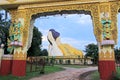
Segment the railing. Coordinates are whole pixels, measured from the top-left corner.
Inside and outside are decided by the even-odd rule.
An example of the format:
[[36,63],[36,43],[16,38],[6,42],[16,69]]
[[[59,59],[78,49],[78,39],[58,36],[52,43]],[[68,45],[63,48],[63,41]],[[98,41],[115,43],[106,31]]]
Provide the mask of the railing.
[[85,65],[89,65],[93,64],[91,60],[91,58],[86,58],[74,57],[70,58],[72,57],[59,57],[45,56],[41,56],[37,57],[28,57],[27,60],[27,65],[29,68],[29,70],[27,70],[31,72],[34,71],[43,71],[41,70],[42,68],[44,72],[44,69],[45,65],[54,66],[54,64],[58,64],[56,65],[63,64],[76,64]]
[[29,57],[27,60],[27,71],[30,72],[36,71],[40,71],[41,74],[44,74],[45,62],[45,58],[43,57]]

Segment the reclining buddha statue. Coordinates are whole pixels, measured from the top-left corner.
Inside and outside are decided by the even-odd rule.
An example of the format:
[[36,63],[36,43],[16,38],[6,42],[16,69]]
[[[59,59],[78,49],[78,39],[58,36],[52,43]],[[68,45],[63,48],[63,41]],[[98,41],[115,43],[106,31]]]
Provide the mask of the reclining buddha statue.
[[66,43],[62,43],[60,39],[60,33],[54,30],[55,29],[50,29],[48,33],[48,36],[47,37],[50,44],[49,45],[48,50],[49,56],[78,56],[82,57],[83,56],[83,52],[79,50],[78,50],[75,48]]

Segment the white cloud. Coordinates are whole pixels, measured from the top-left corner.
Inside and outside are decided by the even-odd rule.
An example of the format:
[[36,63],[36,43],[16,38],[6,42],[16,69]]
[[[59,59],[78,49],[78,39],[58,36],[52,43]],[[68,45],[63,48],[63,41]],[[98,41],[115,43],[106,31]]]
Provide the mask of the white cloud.
[[42,34],[42,49],[48,49],[48,45],[49,45],[47,38],[47,35],[49,30],[48,29],[44,29],[40,27],[38,27],[39,30]]
[[85,46],[86,46],[91,43],[97,44],[96,43],[98,42],[94,41],[89,41],[85,40],[87,41],[83,40],[79,40],[71,38],[69,38],[65,37],[67,38],[62,38],[61,41],[62,43],[66,43],[76,48],[76,49],[85,50]]
[[42,41],[47,41],[47,38],[48,30],[45,30],[41,28],[38,28],[39,30],[42,34]]
[[81,18],[80,16],[76,22],[80,24],[91,24],[92,22],[91,16],[89,15],[81,15]]
[[48,40],[47,41],[47,36],[42,36],[42,41],[47,42]]
[[80,14],[69,14],[65,15],[67,17],[65,18],[71,19],[77,23],[80,24],[87,24],[85,23],[90,24],[92,23],[91,15],[90,17],[90,15]]
[[43,35],[46,35],[47,34],[49,30],[48,29],[44,29],[40,27],[38,27],[39,31],[42,32]]
[[67,14],[62,16],[66,16],[66,18],[74,18],[79,14]]
[[43,41],[42,44],[42,49],[48,49],[48,45],[49,45],[48,41]]

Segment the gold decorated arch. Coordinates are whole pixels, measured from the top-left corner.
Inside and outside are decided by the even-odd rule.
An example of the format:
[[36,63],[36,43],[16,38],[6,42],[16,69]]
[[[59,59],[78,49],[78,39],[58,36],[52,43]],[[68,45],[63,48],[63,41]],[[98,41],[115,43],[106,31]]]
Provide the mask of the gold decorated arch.
[[[101,33],[97,30],[97,26],[99,26],[99,18],[98,13],[99,15],[98,8],[98,4],[89,4],[83,5],[85,4],[81,5],[77,4],[78,5],[69,5],[57,6],[43,7],[31,8],[27,8],[16,10],[18,11],[12,10],[14,11],[10,10],[10,12],[12,16],[13,21],[16,17],[17,19],[17,17],[14,13],[18,12],[19,16],[19,17],[23,17],[23,13],[26,13],[24,17],[26,21],[25,22],[25,27],[24,28],[26,29],[23,29],[27,31],[24,31],[28,33],[29,32],[28,29],[29,31],[30,21],[32,17],[32,15],[39,14],[37,13],[52,12],[56,11],[69,10],[81,10],[90,11],[91,13],[92,18],[94,27],[94,33],[96,36],[98,38],[96,38],[99,42],[101,40],[99,36],[96,35],[99,35]],[[25,42],[27,42],[27,39],[25,39],[26,38],[28,37],[28,34],[25,34],[24,38],[24,41]],[[27,43],[25,43],[23,43],[25,44]]]
[[52,2],[47,2],[47,0],[43,1],[36,1],[36,3],[32,4],[32,0],[31,1],[30,3],[26,2],[23,4],[16,0],[16,1],[10,3],[13,4],[13,5],[16,4],[18,5],[16,8],[12,9],[13,8],[9,9],[8,7],[8,9],[11,15],[12,19],[13,22],[16,18],[23,18],[24,20],[24,29],[22,30],[23,34],[22,38],[23,46],[23,51],[27,51],[29,47],[28,46],[29,42],[31,42],[31,39],[29,38],[30,34],[29,34],[30,32],[32,16],[35,15],[42,13],[53,12],[58,11],[56,12],[66,11],[64,10],[69,11],[71,10],[75,11],[73,10],[81,11],[85,11],[85,12],[89,11],[92,18],[93,28],[94,26],[93,30],[94,28],[94,34],[98,43],[99,43],[103,40],[102,37],[102,25],[100,21],[101,19],[101,13],[106,12],[108,12],[110,16],[110,20],[112,21],[111,26],[113,30],[112,29],[112,34],[114,34],[111,39],[115,41],[116,44],[117,42],[117,33],[118,35],[117,26],[117,17],[118,11],[120,8],[120,1],[112,0],[111,1],[109,0],[79,0],[62,1],[58,0],[57,1],[53,0],[50,1]]

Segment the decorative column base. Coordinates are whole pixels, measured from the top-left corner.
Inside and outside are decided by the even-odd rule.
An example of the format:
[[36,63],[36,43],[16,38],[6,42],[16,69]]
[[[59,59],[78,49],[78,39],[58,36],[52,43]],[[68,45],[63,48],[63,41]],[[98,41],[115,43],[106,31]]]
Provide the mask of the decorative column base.
[[25,76],[26,74],[26,60],[13,60],[12,73],[12,75],[17,76]]
[[13,57],[12,71],[12,75],[17,76],[25,76],[26,74],[26,55],[28,55],[22,52],[19,52],[19,53],[16,51]]
[[112,40],[103,40],[101,44],[101,46],[99,52],[99,61],[98,66],[99,64],[98,68],[100,75],[100,80],[111,80],[112,78],[116,73],[116,69],[115,66],[116,68],[115,63],[115,59],[114,50],[114,46],[115,42]]
[[99,65],[98,63],[99,66],[98,67],[100,75],[100,80],[111,80],[113,76],[116,72],[115,65],[115,61],[99,61]]
[[3,55],[2,58],[0,71],[0,75],[5,76],[11,73],[12,67],[12,55]]

